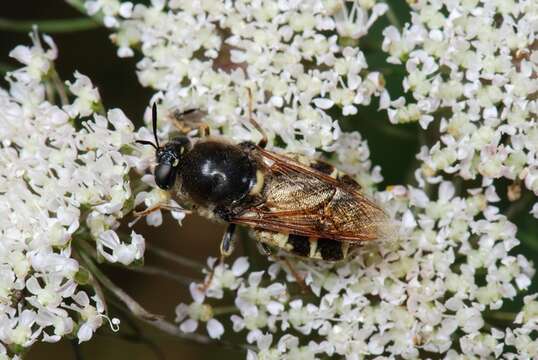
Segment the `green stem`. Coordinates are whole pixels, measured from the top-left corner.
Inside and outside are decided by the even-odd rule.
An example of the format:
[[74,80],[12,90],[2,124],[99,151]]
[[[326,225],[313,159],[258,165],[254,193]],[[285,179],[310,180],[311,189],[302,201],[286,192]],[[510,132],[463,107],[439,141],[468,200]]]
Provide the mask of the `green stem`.
[[[66,3],[74,8],[81,13],[85,15],[88,15],[87,11],[84,5],[84,1],[82,0],[66,0]],[[93,15],[91,18],[96,22],[100,24],[104,23],[103,22],[103,17],[101,13],[100,13]]]
[[54,104],[54,90],[52,84],[48,82],[46,82],[45,85],[45,93],[47,101],[48,102],[52,104]]
[[76,339],[72,339],[74,340],[71,340],[71,343],[74,354],[74,359],[77,360],[83,360],[84,358],[82,355],[82,353],[80,345]]
[[388,136],[397,138],[404,141],[413,142],[417,140],[417,136],[416,133],[411,132],[404,129],[394,124],[389,124],[383,123],[381,127],[376,127],[376,130],[380,131],[383,134]]
[[[50,68],[47,75],[46,80],[48,84],[50,84],[54,91],[55,90],[59,97],[61,104],[64,106],[68,104],[68,98],[65,90],[65,86],[61,80],[55,67],[54,62],[50,62]],[[36,46],[44,53],[46,53],[42,46],[41,41],[40,35],[37,26],[33,25],[31,28],[33,33],[33,38]],[[47,86],[47,96],[50,103],[54,103],[54,97],[53,91],[49,89],[49,86]]]
[[[415,177],[415,171],[421,166],[421,162],[418,158],[417,160],[416,155],[413,159],[411,164],[407,170],[404,178],[405,180],[404,184],[409,185],[416,185],[417,181]],[[420,140],[418,141],[419,151],[422,144],[423,139],[422,138],[422,133],[421,128],[417,126],[415,134],[415,139],[416,139]]]
[[[105,263],[108,265],[119,268],[125,270],[146,274],[151,275],[155,275],[165,277],[171,279],[180,283],[184,285],[189,285],[193,282],[198,282],[199,280],[185,276],[176,274],[164,269],[158,267],[148,266],[147,265],[141,266],[130,266],[130,267],[115,263]],[[94,261],[98,261],[99,257],[94,247],[92,246],[86,241],[82,239],[78,239],[76,242],[76,246],[80,248],[85,254],[91,257]]]
[[[429,144],[427,131],[423,131],[422,129],[419,129],[419,135],[418,133],[419,139],[419,145],[421,149],[424,145],[425,146],[429,147]],[[431,198],[433,189],[432,184],[431,184],[427,181],[425,181],[424,190],[428,197],[429,198]]]
[[113,294],[123,303],[124,303],[133,315],[145,321],[156,321],[161,319],[161,316],[152,314],[147,311],[139,304],[127,294],[124,290],[120,288],[111,281],[98,267],[86,253],[82,251],[80,255],[82,259],[92,274],[101,284],[105,288]]
[[204,270],[204,266],[198,262],[189,259],[176,254],[170,252],[164,249],[151,245],[147,244],[147,251],[155,255],[160,257],[174,262],[178,264],[192,269],[198,271]]
[[529,232],[521,231],[518,237],[523,244],[524,244],[532,250],[530,251],[538,252],[538,243],[536,234],[533,232]]
[[40,31],[48,33],[61,33],[90,30],[101,26],[101,24],[95,20],[91,18],[62,19],[46,20],[12,20],[4,18],[0,18],[0,30],[15,32],[28,32],[32,31],[33,27],[37,26]]
[[493,312],[489,312],[484,316],[487,318],[496,321],[506,323],[513,324],[517,314],[515,313],[503,311],[491,311]]
[[105,116],[106,115],[106,111],[104,106],[102,102],[100,101],[98,102],[93,104],[92,107],[95,113]]
[[66,91],[65,90],[65,86],[63,82],[62,82],[54,65],[51,66],[50,73],[49,72],[50,79],[60,99],[62,106],[65,106],[69,104],[69,102]]
[[[91,246],[87,241],[82,238],[77,238],[72,240],[72,244],[74,251],[74,256],[79,260],[83,260],[82,254],[88,256],[88,253],[92,258],[97,259],[97,253],[94,247]],[[96,279],[94,275],[89,270],[90,276],[89,282],[94,289],[98,297],[104,300],[105,299],[104,292],[100,284]],[[106,302],[104,303],[105,311],[108,312],[107,306]]]
[[116,265],[126,270],[127,270],[144,274],[161,276],[167,278],[174,280],[183,285],[189,285],[193,282],[198,282],[201,281],[188,277],[172,273],[164,269],[159,268],[145,265],[140,267],[125,267],[120,265]]
[[237,307],[233,306],[223,306],[221,307],[216,307],[212,309],[213,314],[214,316],[225,315],[230,314],[239,313],[239,309]]
[[517,201],[516,201],[509,206],[506,211],[506,217],[510,220],[514,219],[520,212],[528,208],[529,207],[531,202],[537,198],[534,195],[531,191],[526,191],[522,197]]
[[204,335],[193,333],[185,333],[180,330],[178,326],[165,320],[162,316],[153,314],[149,312],[145,309],[122,289],[112,282],[97,266],[87,254],[80,252],[81,258],[96,279],[110,292],[119,300],[123,303],[134,317],[170,335],[204,345],[212,344],[219,345],[235,349],[246,350],[249,346],[234,344],[220,340],[214,340]]
[[98,260],[97,252],[94,245],[92,245],[85,239],[81,237],[76,237],[78,238],[74,239],[72,243],[78,251],[83,252],[87,255],[91,256],[94,260]]
[[80,0],[66,0],[66,3],[74,8],[80,12],[84,14],[87,14],[87,12],[84,5],[84,2]]
[[129,313],[126,311],[124,306],[112,298],[107,300],[117,313],[119,313],[121,317],[122,324],[126,324],[130,327],[134,334],[129,334],[119,333],[118,336],[123,339],[127,341],[140,343],[145,345],[152,351],[153,351],[158,359],[166,359],[162,351],[159,347],[154,340],[145,335],[142,330],[131,317]]
[[403,29],[402,28],[402,26],[398,18],[398,17],[390,5],[386,2],[388,9],[386,13],[387,19],[389,20],[390,24],[394,26],[399,30]]

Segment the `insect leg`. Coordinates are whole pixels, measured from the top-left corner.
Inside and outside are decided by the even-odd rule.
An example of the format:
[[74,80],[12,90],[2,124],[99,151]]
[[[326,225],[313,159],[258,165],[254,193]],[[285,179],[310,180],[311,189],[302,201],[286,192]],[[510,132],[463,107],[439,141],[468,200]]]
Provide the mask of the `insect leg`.
[[223,236],[220,246],[221,257],[228,257],[233,252],[235,243],[233,236],[235,231],[236,225],[237,224],[231,223],[230,223],[227,228]]
[[191,211],[184,209],[183,208],[162,203],[159,203],[151,207],[141,211],[133,211],[133,214],[135,218],[129,225],[131,227],[142,218],[156,211],[158,211],[162,209],[170,211],[181,211],[190,215]]
[[192,113],[198,110],[196,109],[191,109],[181,112],[177,112],[177,110],[174,114],[174,118],[175,117],[178,119],[180,119],[187,115]]
[[253,100],[252,93],[251,89],[247,87],[248,99],[249,117],[249,121],[256,129],[262,135],[262,139],[258,142],[258,146],[262,147],[260,148],[264,148],[267,144],[268,140],[266,133],[256,120],[254,119],[253,114]]
[[[290,271],[294,277],[297,283],[300,287],[302,292],[306,294],[310,292],[308,287],[305,282],[303,277],[299,273],[288,259],[287,257],[283,256],[275,256],[275,259],[283,263]],[[262,254],[268,257],[273,256],[273,252],[271,248],[266,244],[261,242],[257,242],[258,248]]]
[[279,258],[288,268],[294,277],[297,283],[301,289],[301,292],[305,294],[310,293],[310,290],[306,284],[304,279],[295,268],[286,256],[280,256]]
[[171,115],[172,120],[175,127],[183,134],[187,134],[193,130],[197,128],[199,133],[200,137],[204,137],[209,136],[209,126],[198,118],[195,119],[193,113],[198,112],[205,113],[196,109],[191,109],[181,112],[177,110],[173,111]]
[[161,209],[167,210],[170,211],[181,211],[187,213],[192,213],[188,210],[184,209],[183,208],[162,203],[159,203],[151,207],[141,211],[133,211],[134,216],[137,217],[143,217]]
[[208,275],[204,283],[201,287],[201,291],[205,292],[210,286],[214,276],[215,269],[223,264],[226,257],[230,256],[234,249],[235,242],[233,234],[234,235],[236,224],[230,223],[225,232],[221,241],[220,248],[220,256],[219,261]]
[[256,242],[258,249],[261,254],[266,256],[268,257],[272,256],[272,249],[267,245],[261,242]]

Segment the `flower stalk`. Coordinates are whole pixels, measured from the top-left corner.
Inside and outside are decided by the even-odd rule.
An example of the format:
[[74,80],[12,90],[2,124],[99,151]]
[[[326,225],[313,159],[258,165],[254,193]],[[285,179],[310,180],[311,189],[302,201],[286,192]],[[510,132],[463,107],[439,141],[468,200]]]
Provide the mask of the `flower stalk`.
[[0,18],[0,30],[11,32],[20,32],[27,33],[32,31],[34,27],[38,27],[39,31],[52,34],[63,33],[91,30],[102,26],[99,22],[91,18],[83,17],[84,18],[70,19],[64,19],[42,20],[37,21],[35,20],[27,20],[23,21],[4,18]]

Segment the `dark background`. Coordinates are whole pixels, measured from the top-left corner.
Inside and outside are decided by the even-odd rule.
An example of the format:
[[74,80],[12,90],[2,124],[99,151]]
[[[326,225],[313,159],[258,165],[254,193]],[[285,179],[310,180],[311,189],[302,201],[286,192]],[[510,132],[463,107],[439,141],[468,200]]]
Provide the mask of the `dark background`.
[[[57,69],[62,80],[72,80],[75,69],[90,77],[99,90],[106,109],[120,107],[135,124],[139,125],[153,90],[139,86],[135,71],[138,58],[119,59],[116,55],[116,48],[109,40],[110,31],[101,27],[89,30],[66,33],[49,33],[59,47],[59,56],[56,62]],[[159,351],[168,359],[214,359],[216,354],[223,359],[234,359],[245,358],[243,353],[216,345],[200,345],[169,336],[149,327],[141,326],[143,334],[161,350],[156,352],[138,339],[123,339],[110,331],[105,324],[90,341],[77,347],[67,339],[55,344],[36,343],[26,358],[31,360],[46,359],[54,355],[54,359],[75,359],[77,350],[80,359],[146,359],[157,358]],[[370,107],[360,109],[356,117],[341,122],[345,130],[359,130],[369,142],[373,164],[382,165],[384,181],[380,188],[393,184],[413,183],[413,172],[417,164],[414,159],[419,147],[419,132],[416,124],[395,127],[390,125],[385,113],[377,111],[377,104],[376,100]],[[178,254],[204,263],[208,255],[216,257],[223,227],[194,216],[187,217],[181,228],[166,215],[165,226],[154,228],[146,227],[141,220],[134,229],[143,234],[147,241]],[[181,302],[190,303],[191,299],[187,287],[172,280],[136,273],[129,270],[103,265],[102,267],[111,278],[151,312],[164,315],[173,322],[175,306]],[[0,9],[0,19],[35,21],[58,19],[79,18],[83,15],[61,0],[25,0],[4,2]],[[372,69],[384,72],[391,95],[402,94],[399,85],[403,76],[402,68],[389,65],[384,62],[385,56],[380,49],[381,31],[388,23],[383,17],[376,24],[368,36],[361,39],[360,45]],[[30,40],[26,32],[16,32],[0,25],[0,73],[19,65],[7,55],[18,44],[30,45]],[[516,219],[518,224],[525,224],[520,236],[524,242],[521,252],[537,256],[535,236],[536,222],[525,215]],[[191,276],[200,275],[146,253],[145,264],[159,266],[180,274]],[[250,241],[239,247],[234,257],[247,253],[258,267],[264,268],[266,260],[257,255]],[[404,1],[388,1],[394,8],[402,24],[408,19],[409,15]],[[231,336],[238,341],[244,341],[242,337]],[[229,337],[231,331],[228,326],[226,333]],[[0,79],[2,87],[7,83]]]

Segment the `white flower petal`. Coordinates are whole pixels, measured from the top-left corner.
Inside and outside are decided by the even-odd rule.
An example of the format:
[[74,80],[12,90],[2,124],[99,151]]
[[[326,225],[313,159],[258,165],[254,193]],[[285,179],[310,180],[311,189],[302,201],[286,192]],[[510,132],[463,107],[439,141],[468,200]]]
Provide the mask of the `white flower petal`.
[[334,102],[332,100],[324,98],[317,98],[313,100],[313,101],[316,107],[320,108],[325,110],[331,108],[334,104]]
[[210,319],[207,323],[207,328],[208,334],[211,338],[216,339],[220,339],[220,338],[224,332],[224,328],[223,326],[218,320],[214,319]]
[[186,333],[190,333],[195,332],[198,326],[198,321],[191,319],[187,319],[187,320],[183,322],[180,326],[180,330]]

